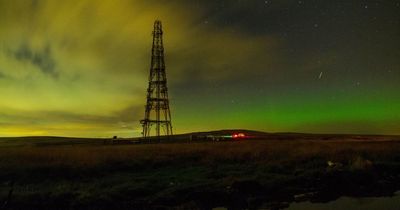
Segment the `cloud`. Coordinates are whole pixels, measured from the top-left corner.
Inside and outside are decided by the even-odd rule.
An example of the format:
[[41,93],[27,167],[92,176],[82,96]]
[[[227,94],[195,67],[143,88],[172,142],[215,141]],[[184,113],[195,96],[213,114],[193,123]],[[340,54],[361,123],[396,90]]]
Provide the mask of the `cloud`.
[[68,136],[108,137],[113,134],[114,135],[128,134],[130,136],[135,135],[139,135],[139,121],[142,115],[142,111],[141,107],[133,105],[117,111],[110,115],[106,114],[102,115],[84,114],[65,111],[24,111],[8,109],[3,113],[0,113],[0,134],[17,135],[22,135],[21,132],[25,135],[58,135],[62,134]]
[[280,44],[276,37],[253,37],[228,29],[202,23],[203,9],[188,11],[188,5],[175,1],[144,1],[134,0],[128,1],[120,0],[114,1],[74,0],[58,2],[50,0],[23,0],[15,2],[0,0],[0,65],[4,76],[0,85],[0,92],[2,99],[0,114],[8,110],[15,110],[15,113],[31,113],[26,115],[7,118],[9,122],[24,121],[31,122],[32,118],[23,116],[32,116],[37,124],[37,129],[49,127],[58,122],[89,126],[110,125],[110,130],[116,129],[110,124],[117,122],[127,123],[132,126],[140,126],[136,121],[140,119],[144,111],[145,95],[150,59],[152,25],[155,19],[163,20],[167,70],[170,87],[177,86],[190,80],[193,75],[198,75],[197,79],[199,83],[239,78],[245,74],[256,74],[264,69],[256,63],[268,55],[271,62],[275,59],[271,52]]
[[25,44],[23,44],[14,52],[13,53],[16,59],[22,62],[28,62],[38,67],[38,69],[42,71],[43,73],[53,77],[53,78],[57,78],[58,77],[58,73],[56,71],[56,63],[51,53],[51,49],[50,46],[47,46],[43,49],[39,51],[33,51],[30,47]]

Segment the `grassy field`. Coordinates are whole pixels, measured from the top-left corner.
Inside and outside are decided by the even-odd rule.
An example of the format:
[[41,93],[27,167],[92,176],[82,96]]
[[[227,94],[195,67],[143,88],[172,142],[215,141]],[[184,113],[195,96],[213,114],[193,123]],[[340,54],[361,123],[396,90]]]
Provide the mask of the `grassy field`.
[[255,209],[261,206],[273,209],[284,207],[286,203],[299,199],[322,201],[334,200],[342,195],[360,196],[389,195],[400,189],[400,141],[375,141],[371,140],[357,141],[338,140],[332,141],[308,140],[244,140],[235,142],[120,145],[83,144],[44,144],[30,145],[17,144],[0,147],[0,203],[8,202],[3,209],[167,209],[171,208],[182,209],[210,209],[214,207],[223,206],[233,209],[241,209],[246,208]]

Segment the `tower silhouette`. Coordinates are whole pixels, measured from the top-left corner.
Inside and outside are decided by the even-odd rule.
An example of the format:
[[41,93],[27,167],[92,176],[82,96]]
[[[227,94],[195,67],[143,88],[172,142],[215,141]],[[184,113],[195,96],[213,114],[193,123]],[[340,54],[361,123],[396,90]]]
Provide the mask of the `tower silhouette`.
[[155,130],[154,135],[159,138],[162,132],[166,136],[172,135],[171,113],[170,112],[168,94],[166,73],[165,69],[163,41],[162,37],[163,33],[161,21],[156,20],[154,24],[152,50],[149,81],[148,85],[147,94],[147,102],[145,108],[145,115],[144,119],[140,121],[143,127],[143,132],[142,132],[144,139],[153,135],[151,131],[154,124]]

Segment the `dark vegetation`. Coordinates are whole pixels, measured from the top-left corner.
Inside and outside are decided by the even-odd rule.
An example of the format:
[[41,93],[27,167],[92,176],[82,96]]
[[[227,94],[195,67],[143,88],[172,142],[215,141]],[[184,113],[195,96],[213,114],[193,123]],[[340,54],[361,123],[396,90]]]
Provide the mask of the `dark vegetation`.
[[1,139],[0,154],[0,208],[7,209],[189,209],[210,209],[214,207],[223,206],[232,209],[256,208],[279,209],[296,200],[308,200],[321,202],[333,200],[343,195],[358,196],[375,196],[390,195],[400,188],[400,143],[395,137],[333,140],[304,139],[300,140],[247,140],[219,142],[123,145],[102,145],[103,140],[85,139],[67,139],[43,137],[36,139]]

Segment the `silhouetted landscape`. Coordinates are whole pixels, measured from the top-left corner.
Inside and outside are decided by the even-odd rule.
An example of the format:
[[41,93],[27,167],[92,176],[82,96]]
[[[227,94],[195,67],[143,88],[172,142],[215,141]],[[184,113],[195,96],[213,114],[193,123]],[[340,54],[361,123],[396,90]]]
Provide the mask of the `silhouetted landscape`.
[[253,131],[239,130],[252,138],[232,139],[224,141],[202,140],[197,142],[188,140],[191,135],[227,135],[238,130],[225,130],[222,131],[195,133],[177,136],[179,140],[172,143],[135,143],[131,145],[109,144],[108,139],[88,139],[53,137],[0,138],[0,155],[1,203],[7,202],[3,209],[166,209],[209,209],[220,207],[231,209],[283,209],[289,207],[291,203],[303,201],[322,202],[332,201],[344,196],[358,197],[381,196],[392,196],[400,187],[400,136],[394,136],[287,134],[283,133],[271,134]]

